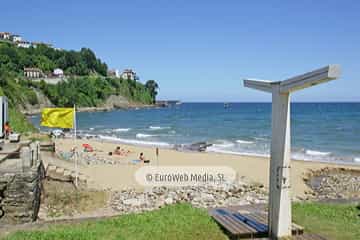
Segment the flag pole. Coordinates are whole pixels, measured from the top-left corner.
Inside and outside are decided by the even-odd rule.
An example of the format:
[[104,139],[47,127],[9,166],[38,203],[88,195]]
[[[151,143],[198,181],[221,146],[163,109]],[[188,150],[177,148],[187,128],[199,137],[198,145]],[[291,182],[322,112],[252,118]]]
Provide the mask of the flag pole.
[[77,153],[76,149],[77,139],[77,131],[76,114],[76,107],[74,103],[74,126],[73,124],[74,130],[74,150],[75,160],[74,158],[75,162],[75,186],[78,187],[78,174]]

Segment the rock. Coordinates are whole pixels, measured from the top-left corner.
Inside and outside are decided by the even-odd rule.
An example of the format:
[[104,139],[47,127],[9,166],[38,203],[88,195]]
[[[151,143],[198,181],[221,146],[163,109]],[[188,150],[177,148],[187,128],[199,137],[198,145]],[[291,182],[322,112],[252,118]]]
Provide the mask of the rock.
[[360,200],[360,171],[347,169],[343,168],[323,168],[323,169],[311,172],[307,177],[307,183],[313,191],[306,194],[311,195],[312,199],[317,199],[319,200],[324,199],[353,200],[355,199]]
[[217,185],[218,186],[206,185],[190,186],[174,188],[158,187],[147,189],[143,192],[138,192],[134,189],[128,188],[112,194],[111,199],[111,205],[113,209],[122,213],[140,212],[160,208],[165,205],[169,205],[179,202],[186,202],[191,203],[194,207],[205,208],[219,206],[236,205],[240,205],[252,203],[265,203],[267,200],[267,195],[264,187],[259,185],[245,184],[242,182],[237,183]]
[[166,198],[164,201],[164,202],[166,205],[170,205],[174,203],[174,200],[171,198]]
[[209,202],[213,202],[215,199],[213,195],[212,194],[202,193],[200,198],[201,198],[202,201]]
[[134,198],[130,199],[127,199],[122,202],[126,205],[128,205],[134,207],[138,207],[142,205],[143,203],[141,200]]

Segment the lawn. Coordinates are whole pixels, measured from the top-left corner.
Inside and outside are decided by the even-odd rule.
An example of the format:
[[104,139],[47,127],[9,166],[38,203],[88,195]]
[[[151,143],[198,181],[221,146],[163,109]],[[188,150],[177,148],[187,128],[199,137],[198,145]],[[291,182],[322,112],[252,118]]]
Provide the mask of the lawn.
[[[37,231],[17,232],[7,237],[6,240],[14,240],[25,239],[32,240],[39,239],[43,240],[62,239],[72,240],[113,239],[125,239],[129,240],[136,239],[147,239],[145,240],[160,239],[227,239],[217,224],[210,218],[205,210],[198,209],[194,208],[187,204],[180,204],[165,207],[159,210],[140,214],[134,214],[122,216],[111,219],[68,225],[51,226],[46,230]],[[342,205],[311,203],[297,203],[293,205],[293,221],[305,227],[305,231],[316,233],[331,239],[360,239],[360,208],[353,205]]]
[[329,239],[339,240],[348,239],[360,239],[360,206],[352,205],[335,204],[313,203],[293,204],[293,221],[304,227],[306,231],[320,234]]
[[206,211],[194,208],[187,204],[180,204],[163,208],[159,210],[136,215],[134,214],[119,217],[112,219],[84,223],[73,225],[50,227],[50,229],[43,231],[39,231],[17,232],[4,239],[11,240],[18,240],[22,239],[31,240],[39,239],[44,240],[62,239],[73,240],[85,240],[104,239],[108,240],[117,239],[135,240],[168,239],[207,239],[211,240],[220,239],[227,239],[215,222],[208,216]]

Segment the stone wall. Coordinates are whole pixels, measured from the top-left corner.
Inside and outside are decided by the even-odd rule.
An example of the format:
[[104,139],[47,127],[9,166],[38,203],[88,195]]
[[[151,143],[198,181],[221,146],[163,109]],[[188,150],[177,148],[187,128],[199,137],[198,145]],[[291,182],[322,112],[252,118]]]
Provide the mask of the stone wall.
[[0,167],[0,224],[14,224],[30,222],[36,220],[40,205],[41,187],[41,181],[45,175],[45,171],[42,163],[40,159],[39,149],[39,145],[31,144],[30,146],[26,146],[21,149],[20,153],[21,159],[7,159],[6,162],[17,163],[10,168]]

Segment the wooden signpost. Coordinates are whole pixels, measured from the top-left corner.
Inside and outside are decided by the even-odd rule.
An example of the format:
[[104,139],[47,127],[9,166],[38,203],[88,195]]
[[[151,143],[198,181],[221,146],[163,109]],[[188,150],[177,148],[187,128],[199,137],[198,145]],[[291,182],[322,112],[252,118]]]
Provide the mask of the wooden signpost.
[[271,147],[270,168],[269,191],[269,212],[268,216],[269,230],[269,237],[275,239],[283,237],[291,236],[291,222],[290,169],[290,143],[291,139],[290,130],[290,93],[299,90],[338,78],[340,75],[340,65],[330,65],[323,68],[282,81],[273,82],[269,81],[249,79],[244,79],[244,86],[255,89],[267,92],[272,93],[272,130]]

